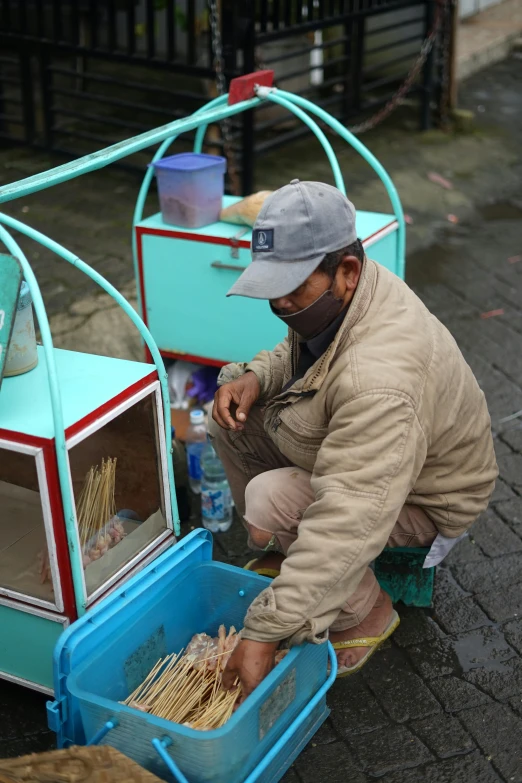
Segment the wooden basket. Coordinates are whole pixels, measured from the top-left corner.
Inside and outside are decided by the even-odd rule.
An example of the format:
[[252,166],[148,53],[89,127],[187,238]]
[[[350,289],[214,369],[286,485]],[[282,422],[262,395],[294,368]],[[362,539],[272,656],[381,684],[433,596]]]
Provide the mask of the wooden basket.
[[0,760],[0,783],[162,783],[159,778],[147,771],[118,751],[107,745],[89,747],[75,746],[66,749],[28,755],[13,759]]

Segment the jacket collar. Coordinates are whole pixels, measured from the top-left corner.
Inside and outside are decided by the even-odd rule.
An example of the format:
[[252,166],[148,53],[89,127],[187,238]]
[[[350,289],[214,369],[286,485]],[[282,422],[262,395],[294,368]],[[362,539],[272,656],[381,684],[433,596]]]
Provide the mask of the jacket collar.
[[[328,372],[331,363],[339,347],[343,345],[349,338],[350,331],[363,317],[368,309],[374,290],[377,278],[377,266],[375,262],[365,257],[358,285],[353,298],[348,308],[346,315],[333,340],[325,352],[314,364],[306,374],[303,380],[302,392],[317,391],[321,386]],[[293,353],[296,355],[298,348],[298,336],[292,330],[289,335]]]

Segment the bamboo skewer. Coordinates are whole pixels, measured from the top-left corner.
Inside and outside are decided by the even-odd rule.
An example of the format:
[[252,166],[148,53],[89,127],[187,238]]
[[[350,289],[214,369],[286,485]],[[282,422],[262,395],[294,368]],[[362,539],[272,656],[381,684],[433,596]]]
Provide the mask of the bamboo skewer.
[[[220,626],[218,639],[207,639],[202,658],[200,645],[205,643],[205,635],[195,635],[195,648],[192,642],[185,651],[159,659],[142,683],[131,693],[123,703],[128,706],[141,710],[173,722],[183,724],[199,730],[207,730],[221,727],[231,716],[241,688],[236,680],[236,689],[230,692],[223,689],[221,681],[224,668],[223,657],[232,653],[231,641],[240,639],[233,626],[227,636],[224,626]],[[216,648],[218,652],[210,652]]]
[[77,513],[78,527],[82,551],[86,553],[87,548],[95,548],[100,544],[107,544],[107,539],[100,539],[100,534],[107,534],[107,525],[116,515],[115,488],[117,459],[108,458],[102,459],[101,466],[91,467],[86,475],[83,486],[79,495],[77,505]]

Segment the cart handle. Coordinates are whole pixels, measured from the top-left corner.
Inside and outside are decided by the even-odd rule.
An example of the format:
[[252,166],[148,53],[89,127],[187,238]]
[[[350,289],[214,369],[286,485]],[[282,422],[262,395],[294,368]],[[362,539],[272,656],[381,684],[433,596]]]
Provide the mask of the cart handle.
[[398,232],[397,253],[399,264],[398,275],[404,279],[405,251],[405,233],[406,229],[403,210],[399,196],[391,178],[386,170],[379,161],[363,143],[340,122],[323,109],[307,99],[289,92],[274,88],[258,87],[256,91],[257,97],[279,103],[283,97],[291,105],[290,110],[296,114],[296,107],[301,107],[311,114],[316,116],[333,130],[357,152],[363,157],[381,181],[390,200],[393,211],[398,223]]
[[178,783],[189,783],[188,779],[183,774],[174,760],[169,755],[165,749],[173,742],[167,737],[165,737],[161,740],[155,738],[152,740],[152,744]]
[[225,105],[228,96],[219,96],[226,100],[205,104],[201,109],[185,118],[176,120],[128,139],[43,172],[39,173],[0,187],[0,204],[16,198],[34,193],[104,167],[116,161],[161,142],[174,134],[178,135],[194,129],[202,122],[201,115],[208,115],[207,123],[215,123],[259,105],[259,99],[255,98],[232,105]]
[[114,718],[110,718],[102,727],[85,745],[90,746],[97,745],[109,732],[109,731],[118,726],[118,721]]
[[[325,682],[274,745],[252,772],[248,776],[243,783],[255,783],[268,766],[281,750],[288,740],[294,735],[301,725],[310,714],[329,689],[335,680],[337,673],[337,660],[335,652],[330,642],[328,642],[328,653],[330,664],[330,674]],[[171,744],[171,740],[167,736],[163,740],[153,739],[152,744],[178,783],[190,783],[167,752],[166,747]]]
[[[322,130],[318,125],[308,114],[298,107],[293,105],[287,98],[271,88],[266,88],[268,92],[262,95],[263,98],[268,98],[272,101],[279,104],[295,115],[312,131],[322,146],[330,163],[336,186],[345,196],[346,191],[342,174],[337,158],[328,139]],[[199,153],[201,152],[205,135],[208,127],[208,123],[199,126],[196,132],[194,144],[194,152]],[[277,98],[273,96],[277,93]]]

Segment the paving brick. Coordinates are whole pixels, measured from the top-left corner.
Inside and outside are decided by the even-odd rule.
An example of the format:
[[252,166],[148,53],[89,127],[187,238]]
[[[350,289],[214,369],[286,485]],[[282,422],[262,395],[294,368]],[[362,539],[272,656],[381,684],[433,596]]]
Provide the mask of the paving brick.
[[501,701],[506,701],[511,697],[516,695],[522,692],[522,659],[518,658],[514,658],[503,663],[499,663],[495,668],[480,668],[474,669],[462,675],[466,681],[476,686],[496,700]]
[[292,766],[285,774],[281,779],[281,783],[300,783],[299,779],[295,770]]
[[498,460],[499,472],[500,478],[513,487],[522,487],[522,454],[514,453],[510,455],[503,455]]
[[483,552],[490,557],[496,557],[518,551],[522,551],[522,541],[492,509],[488,509],[485,513],[481,515],[472,528],[472,534],[476,543],[478,543]]
[[[497,459],[501,456],[508,455],[516,451],[520,451],[520,449],[513,449],[509,444],[504,437],[504,432],[499,436],[497,435],[494,439],[494,444],[495,454]],[[522,444],[522,438],[521,440],[521,446]]]
[[420,765],[431,759],[432,755],[423,743],[405,726],[395,726],[379,730],[350,741],[350,746],[362,769],[367,774],[378,777],[394,770],[403,770]]
[[[518,356],[514,348],[519,337],[499,321],[495,323],[481,323],[478,327],[473,321],[474,319],[460,320],[456,330],[459,344],[469,350],[475,350],[479,341],[481,357],[491,364],[518,385],[522,382],[522,357]],[[517,292],[517,296],[521,299],[521,295]]]
[[52,732],[48,730],[33,734],[26,735],[22,737],[0,740],[0,758],[12,758],[28,754],[48,751],[56,748],[56,735]]
[[330,718],[322,725],[313,737],[310,743],[311,746],[326,745],[338,741],[338,738],[331,723]]
[[452,642],[444,639],[438,639],[416,646],[409,647],[407,652],[415,668],[422,678],[428,680],[445,675],[453,674],[458,672],[460,668],[459,663]]
[[494,491],[491,498],[490,503],[494,505],[499,502],[519,497],[518,496],[517,493],[504,481],[500,478],[497,478]]
[[361,673],[338,680],[329,692],[328,703],[332,711],[331,716],[332,725],[337,733],[343,737],[361,734],[379,729],[388,725],[390,721],[383,711],[378,701],[363,681]]
[[501,630],[495,627],[489,626],[458,635],[451,640],[459,665],[463,672],[479,668],[488,667],[492,668],[504,663],[516,655],[507,642]]
[[422,642],[441,637],[443,635],[441,630],[429,615],[426,610],[416,607],[408,607],[400,605],[398,609],[401,618],[401,622],[398,628],[394,633],[393,638],[394,643],[401,647],[406,647],[412,645],[417,645]]
[[502,629],[505,638],[509,643],[518,653],[522,655],[522,618],[507,623]]
[[519,582],[522,571],[522,553],[518,552],[506,555],[499,560],[495,559],[489,559],[484,561],[453,567],[452,572],[463,589],[473,593],[493,592],[498,589],[502,589]]
[[492,702],[491,698],[473,685],[454,676],[438,678],[430,681],[428,685],[445,710],[450,713],[455,713],[461,710],[486,704]]
[[502,432],[501,439],[507,443],[511,449],[517,452],[522,453],[522,429],[517,423],[516,428],[504,430]]
[[522,695],[518,694],[520,695],[515,696],[508,700],[507,704],[508,703],[515,714],[522,718]]
[[503,501],[495,506],[495,510],[517,535],[522,538],[522,498],[517,497],[511,500]]
[[[498,460],[499,456],[510,455],[513,451],[512,447],[505,441],[503,434],[501,439],[498,437],[495,438],[494,443],[495,454]],[[515,449],[515,451],[520,451],[521,449]],[[521,440],[521,448],[522,446],[522,438]]]
[[393,646],[381,652],[379,659],[374,658],[363,668],[363,677],[386,712],[396,721],[400,723],[425,717],[440,711],[440,706],[421,679],[413,670],[401,650]]
[[479,603],[490,618],[498,623],[508,619],[522,616],[522,579],[520,582],[491,592],[478,593],[476,597]]
[[501,780],[489,762],[477,752],[461,757],[452,759],[436,764],[429,764],[416,769],[392,774],[380,779],[380,783],[426,783],[497,783]]
[[453,756],[468,753],[476,747],[474,742],[456,718],[446,714],[437,714],[415,723],[415,732],[428,748],[439,757],[444,759]]
[[460,712],[459,717],[472,735],[486,756],[505,779],[517,783],[522,783],[522,742],[513,744],[513,738],[522,738],[522,719],[514,714],[509,706],[493,704],[483,708]]
[[48,729],[45,705],[48,697],[30,690],[8,682],[0,681],[0,691],[1,695],[0,706],[0,736],[2,740],[17,739],[29,734],[34,735],[46,733]]
[[483,560],[485,559],[485,555],[481,548],[471,534],[455,545],[455,546],[446,557],[444,560],[444,564],[446,567]]
[[[452,570],[444,565],[438,568],[436,573],[434,587],[433,600],[434,606],[443,602],[459,599],[470,594],[469,591],[465,590],[455,579],[453,575]],[[484,556],[482,559],[488,561]]]
[[407,650],[415,668],[422,677],[428,680],[435,677],[452,674],[458,674],[478,667],[493,666],[506,661],[513,657],[514,653],[507,643],[501,631],[491,625],[443,639],[436,640]]
[[355,759],[344,743],[338,742],[330,745],[314,748],[309,746],[298,758],[295,765],[302,783],[316,783],[320,781],[326,783],[345,783],[349,781],[355,783],[366,783],[366,777],[359,771]]
[[436,602],[434,608],[434,619],[447,633],[452,634],[466,631],[487,625],[491,622],[478,605],[472,596],[461,598],[443,602]]

